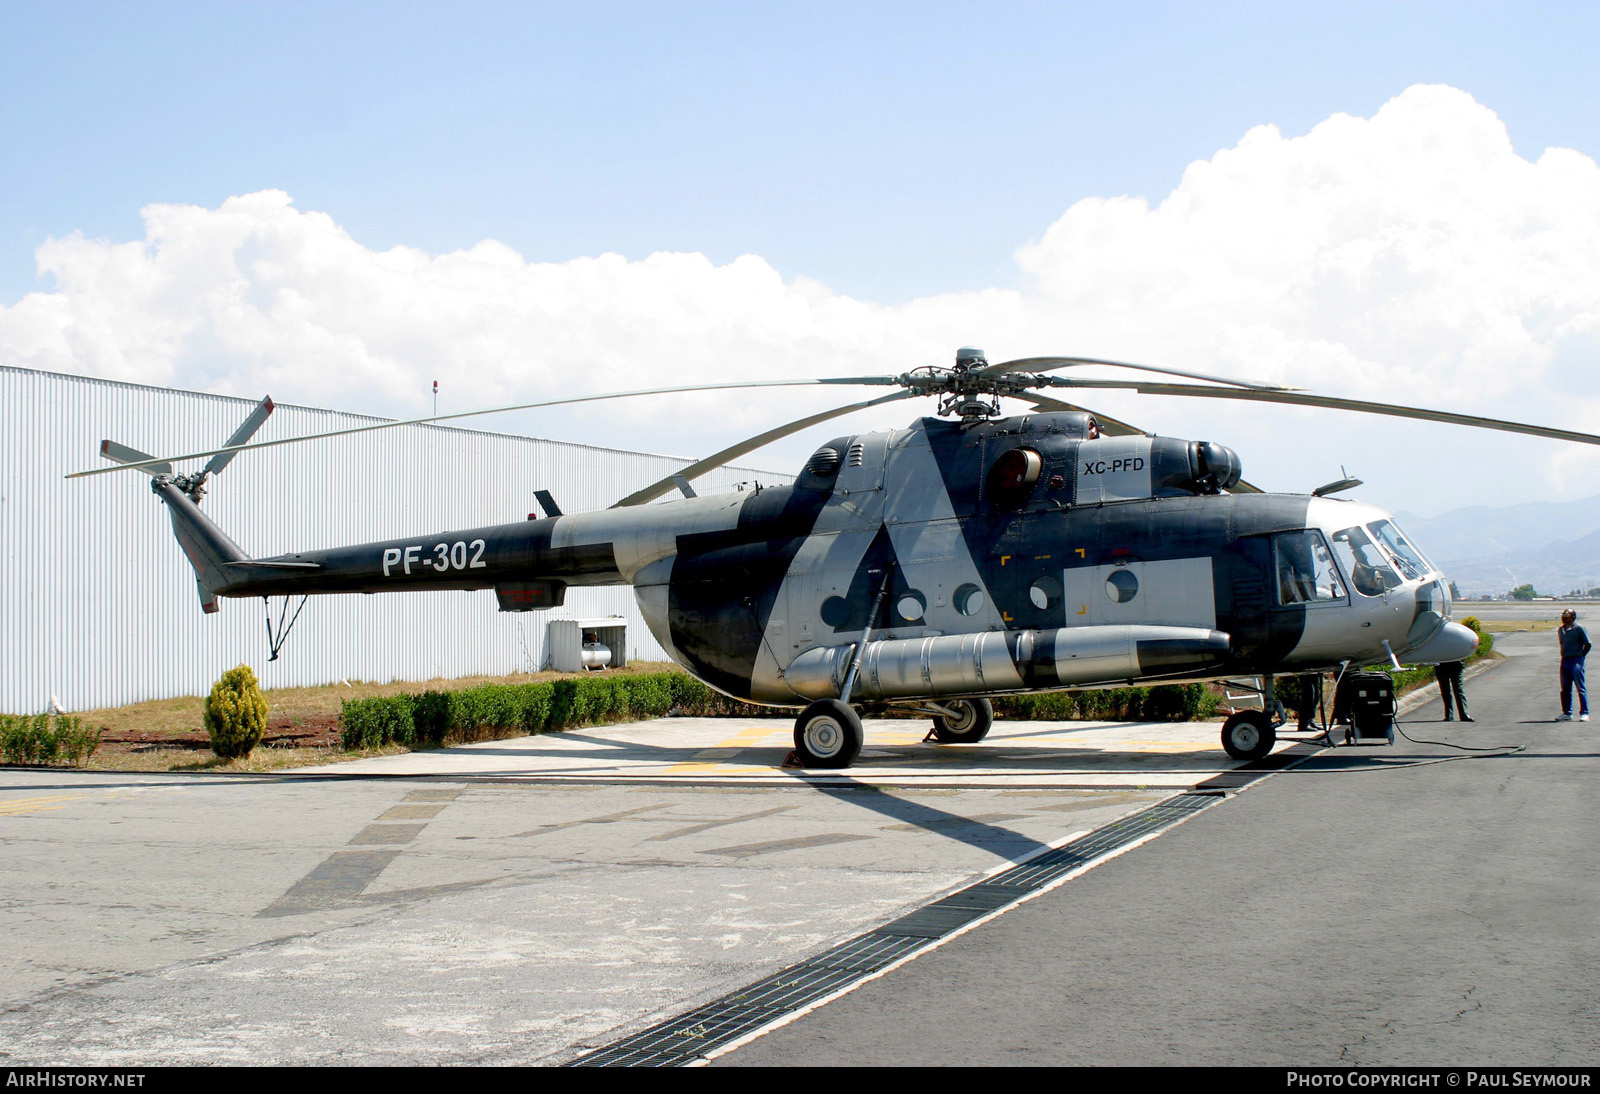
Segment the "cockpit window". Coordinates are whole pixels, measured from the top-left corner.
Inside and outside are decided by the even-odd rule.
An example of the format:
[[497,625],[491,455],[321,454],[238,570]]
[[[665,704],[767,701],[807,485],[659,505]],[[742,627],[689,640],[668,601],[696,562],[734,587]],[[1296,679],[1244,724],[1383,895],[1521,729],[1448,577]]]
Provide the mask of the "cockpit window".
[[1431,570],[1430,566],[1390,520],[1378,520],[1370,526],[1372,532],[1387,550],[1402,574],[1409,580],[1419,579]]
[[1334,552],[1355,591],[1364,596],[1381,596],[1387,590],[1400,585],[1401,579],[1362,527],[1355,526],[1335,533],[1332,538]]
[[1279,584],[1279,602],[1284,605],[1303,604],[1343,600],[1346,594],[1332,555],[1320,531],[1309,529],[1277,535],[1275,539]]

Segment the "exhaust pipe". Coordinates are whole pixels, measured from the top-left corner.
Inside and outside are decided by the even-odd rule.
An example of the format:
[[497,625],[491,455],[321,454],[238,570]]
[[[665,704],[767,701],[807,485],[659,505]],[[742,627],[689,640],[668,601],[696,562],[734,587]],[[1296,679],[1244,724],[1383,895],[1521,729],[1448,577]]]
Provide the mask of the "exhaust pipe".
[[[1010,691],[1123,684],[1157,676],[1177,677],[1213,672],[1229,657],[1231,641],[1227,633],[1204,628],[1145,625],[1109,625],[1041,630],[996,631],[973,634],[870,641],[866,644],[851,699],[868,700],[987,694]],[[797,655],[785,671],[785,681],[797,696],[809,701],[840,696],[857,646],[853,644],[814,648]]]

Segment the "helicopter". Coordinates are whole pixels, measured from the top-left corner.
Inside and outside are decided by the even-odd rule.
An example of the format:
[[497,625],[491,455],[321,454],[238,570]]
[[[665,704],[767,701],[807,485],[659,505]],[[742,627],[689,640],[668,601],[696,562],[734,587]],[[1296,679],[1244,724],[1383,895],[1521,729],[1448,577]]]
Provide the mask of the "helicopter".
[[[991,365],[980,348],[962,347],[952,368],[926,366],[900,375],[754,381],[580,396],[253,443],[274,405],[267,397],[220,449],[158,458],[106,439],[100,454],[115,464],[70,476],[144,470],[195,573],[203,610],[216,612],[220,597],[292,597],[493,588],[502,612],[556,609],[571,586],[631,585],[653,637],[689,674],[737,700],[800,711],[794,726],[795,758],[802,767],[848,768],[865,739],[859,709],[896,709],[930,717],[934,742],[980,742],[993,726],[992,697],[1023,692],[1258,678],[1263,708],[1235,711],[1222,726],[1222,748],[1237,761],[1258,760],[1272,751],[1285,716],[1272,680],[1382,661],[1422,664],[1463,660],[1478,637],[1453,619],[1449,582],[1381,508],[1331,496],[1361,483],[1348,477],[1306,494],[1267,494],[1246,482],[1238,453],[1220,443],[1161,436],[1043,393],[1052,389],[1086,389],[1327,407],[1600,444],[1600,436],[1449,412],[1323,396],[1269,383],[1086,357],[1030,357]],[[542,518],[437,534],[252,559],[198,508],[211,479],[242,451],[503,411],[674,392],[820,384],[895,387],[889,394],[805,416],[716,452],[595,512],[564,514],[548,491],[537,491]],[[698,497],[690,481],[768,443],[851,412],[916,397],[938,398],[937,411],[901,429],[838,436],[817,447],[791,485]],[[1054,373],[1093,364],[1195,381],[1095,379]],[[295,621],[267,619],[273,657]],[[1025,414],[1003,415],[1002,397],[1032,404]],[[177,474],[176,462],[210,457],[201,471]]]

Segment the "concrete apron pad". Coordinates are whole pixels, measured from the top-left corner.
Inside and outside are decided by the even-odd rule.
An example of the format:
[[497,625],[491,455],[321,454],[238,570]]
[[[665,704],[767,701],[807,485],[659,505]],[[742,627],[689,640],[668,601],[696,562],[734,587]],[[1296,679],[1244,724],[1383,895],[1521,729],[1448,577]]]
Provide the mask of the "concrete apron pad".
[[[983,789],[1186,789],[1240,766],[1220,748],[1221,722],[1147,723],[997,721],[985,741],[967,746],[923,743],[931,727],[925,720],[871,719],[864,722],[866,742],[856,763],[846,770],[796,769],[781,766],[793,746],[791,718],[664,718],[357,760],[338,765],[338,774],[479,779],[736,786],[831,785]],[[1310,736],[1298,735],[1279,740],[1278,751]]]

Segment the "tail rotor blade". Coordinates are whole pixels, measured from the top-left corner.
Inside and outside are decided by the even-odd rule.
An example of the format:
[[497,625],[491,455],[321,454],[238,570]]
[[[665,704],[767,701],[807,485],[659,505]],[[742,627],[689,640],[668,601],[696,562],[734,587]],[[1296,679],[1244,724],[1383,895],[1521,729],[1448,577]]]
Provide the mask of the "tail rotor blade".
[[169,462],[161,462],[147,454],[105,438],[101,445],[101,456],[120,464],[136,464],[137,468],[152,476],[161,475],[172,475],[173,469]]
[[204,474],[208,476],[217,474],[227,466],[237,454],[237,447],[246,444],[265,422],[276,407],[271,398],[267,395],[262,401],[228,439],[224,446],[227,451],[220,451],[213,456],[204,469]]

